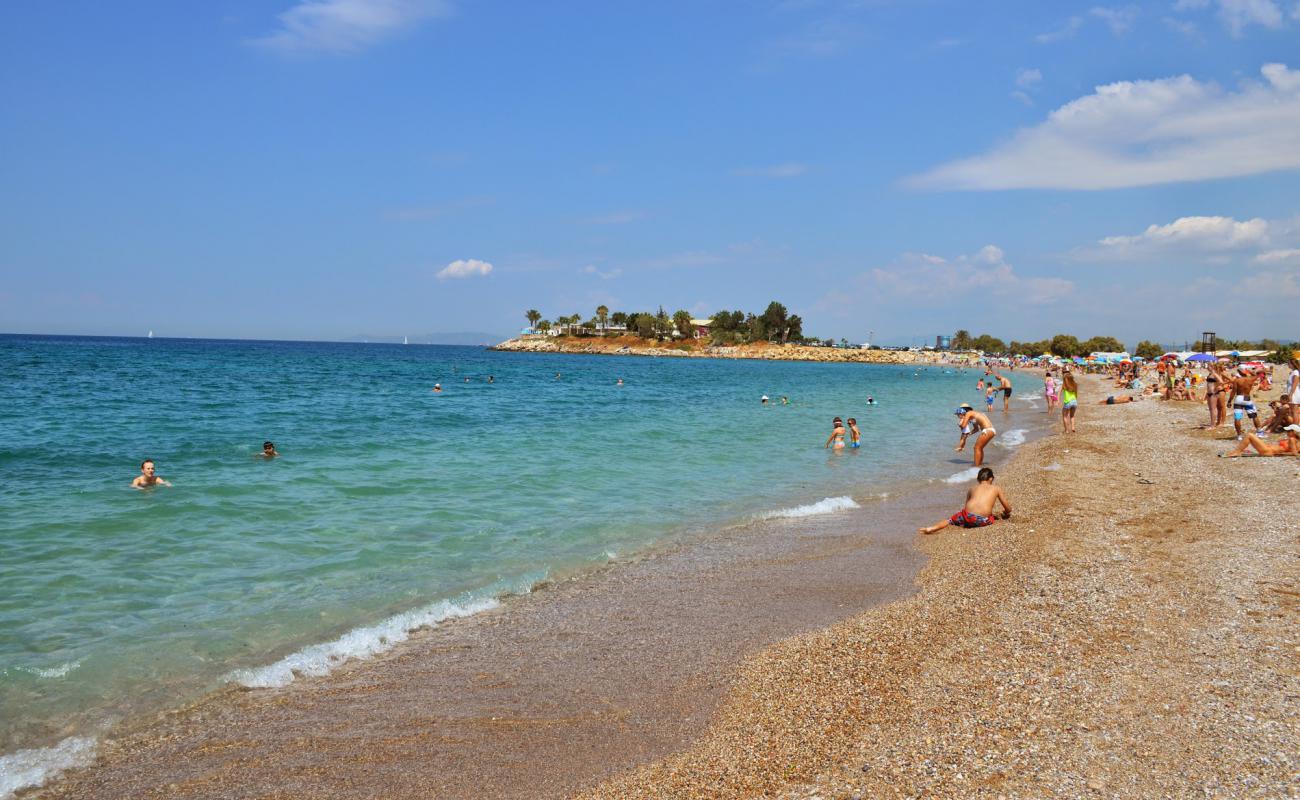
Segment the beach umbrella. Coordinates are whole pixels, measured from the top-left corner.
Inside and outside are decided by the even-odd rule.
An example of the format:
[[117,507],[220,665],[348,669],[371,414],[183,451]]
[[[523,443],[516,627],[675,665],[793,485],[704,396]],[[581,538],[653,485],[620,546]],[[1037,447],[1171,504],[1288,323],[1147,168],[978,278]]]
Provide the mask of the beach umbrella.
[[1214,356],[1206,353],[1198,353],[1191,356],[1187,359],[1190,362],[1210,362],[1216,360]]
[[1124,364],[1132,364],[1133,362],[1132,360],[1128,359],[1124,359],[1117,363]]

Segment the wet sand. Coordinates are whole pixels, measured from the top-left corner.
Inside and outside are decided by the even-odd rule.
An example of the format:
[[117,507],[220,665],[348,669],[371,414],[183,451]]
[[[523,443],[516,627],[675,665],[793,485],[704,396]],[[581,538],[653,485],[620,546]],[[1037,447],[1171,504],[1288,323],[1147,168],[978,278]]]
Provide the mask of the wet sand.
[[739,662],[765,646],[912,593],[923,556],[912,545],[917,521],[951,509],[925,506],[920,493],[830,515],[753,523],[694,539],[653,555],[511,599],[500,609],[419,632],[396,649],[371,661],[350,663],[325,678],[302,678],[283,689],[225,690],[191,707],[118,730],[101,744],[95,766],[67,774],[33,796],[52,798],[169,798],[362,797],[531,798],[560,797],[683,749],[704,732]]
[[[1233,444],[1230,425],[1215,432],[1195,429],[1207,415],[1203,404],[1148,401],[1128,405],[1080,407],[1077,435],[1051,437],[1027,446],[999,477],[1016,509],[1013,521],[980,532],[947,531],[919,541],[930,558],[916,595],[825,629],[784,641],[745,662],[708,732],[683,753],[607,782],[587,798],[1015,798],[1300,798],[1300,458],[1218,459]],[[1094,379],[1083,384],[1083,402],[1112,392]]]

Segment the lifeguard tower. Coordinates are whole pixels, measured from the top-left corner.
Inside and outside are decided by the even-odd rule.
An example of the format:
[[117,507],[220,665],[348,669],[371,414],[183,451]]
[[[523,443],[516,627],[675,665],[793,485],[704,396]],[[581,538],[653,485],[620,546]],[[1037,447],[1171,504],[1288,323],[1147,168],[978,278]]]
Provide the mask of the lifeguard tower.
[[1213,354],[1216,352],[1217,348],[1216,332],[1202,332],[1199,348],[1199,352]]

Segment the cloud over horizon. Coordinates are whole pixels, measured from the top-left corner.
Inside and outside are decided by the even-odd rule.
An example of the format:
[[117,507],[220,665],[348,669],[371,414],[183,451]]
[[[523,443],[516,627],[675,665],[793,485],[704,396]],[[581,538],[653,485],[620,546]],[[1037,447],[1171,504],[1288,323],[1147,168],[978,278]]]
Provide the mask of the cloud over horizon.
[[1010,140],[979,156],[956,160],[904,180],[904,185],[914,189],[955,190],[1053,189],[1064,190],[1100,190],[1244,176],[1300,168],[1300,71],[1275,62],[1261,67],[1262,81],[1248,81],[1237,91],[1227,91],[1211,81],[1203,83],[1187,75],[1161,79],[1118,82],[1097,87],[1093,93],[1056,108],[1041,124],[1017,131]]
[[491,263],[475,259],[466,260],[457,260],[450,263],[436,274],[437,280],[456,279],[490,275],[494,268]]
[[337,54],[358,52],[431,18],[449,15],[454,8],[449,0],[300,0],[296,5],[278,15],[280,28],[272,33],[253,39],[250,43],[285,55],[318,52]]

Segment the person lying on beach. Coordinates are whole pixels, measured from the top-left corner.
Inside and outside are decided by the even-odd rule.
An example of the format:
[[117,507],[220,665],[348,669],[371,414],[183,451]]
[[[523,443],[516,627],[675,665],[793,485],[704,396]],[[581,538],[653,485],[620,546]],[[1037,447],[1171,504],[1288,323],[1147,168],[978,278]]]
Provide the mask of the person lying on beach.
[[1136,398],[1131,395],[1112,395],[1101,401],[1097,404],[1106,405],[1124,404],[1127,403],[1135,402],[1141,398]]
[[268,440],[264,442],[261,455],[265,458],[272,458],[277,457],[280,455],[276,449],[274,443]]
[[1275,445],[1270,443],[1253,433],[1248,433],[1245,438],[1231,451],[1219,455],[1224,458],[1235,458],[1243,456],[1248,448],[1253,448],[1260,457],[1283,456],[1300,456],[1300,424],[1291,424],[1286,427],[1286,437],[1279,440]]
[[131,484],[133,488],[142,489],[151,488],[157,486],[169,486],[173,485],[161,476],[155,474],[155,465],[152,459],[146,459],[140,464],[141,475],[136,477]]
[[1289,425],[1296,422],[1295,413],[1296,406],[1289,402],[1289,397],[1284,395],[1282,399],[1270,402],[1269,405],[1273,412],[1272,417],[1261,425],[1260,433],[1281,433]]
[[984,449],[997,433],[986,415],[973,410],[969,404],[963,404],[953,413],[962,417],[958,422],[961,433],[961,438],[954,452],[961,452],[964,448],[968,437],[973,434],[978,433],[974,449],[974,463],[976,467],[982,466],[983,462]]
[[845,446],[845,431],[841,418],[835,417],[833,420],[833,430],[824,447],[824,449],[830,448],[833,441],[835,450],[842,450]]
[[951,525],[966,528],[977,528],[991,525],[995,523],[994,509],[995,503],[1001,503],[1003,509],[1002,520],[1010,519],[1012,510],[1006,495],[1000,487],[994,485],[994,472],[986,466],[980,470],[977,476],[977,485],[969,490],[963,508],[948,519],[931,526],[918,529],[921,534],[933,534]]

